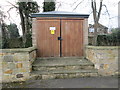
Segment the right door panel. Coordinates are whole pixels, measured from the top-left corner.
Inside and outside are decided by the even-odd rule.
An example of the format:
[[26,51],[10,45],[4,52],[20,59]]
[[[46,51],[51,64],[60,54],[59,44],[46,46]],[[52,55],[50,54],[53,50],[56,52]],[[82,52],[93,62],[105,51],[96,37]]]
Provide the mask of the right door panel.
[[83,21],[81,20],[62,20],[61,23],[62,27],[61,25],[61,35],[63,40],[62,41],[62,57],[75,57],[79,56],[77,57],[83,56]]

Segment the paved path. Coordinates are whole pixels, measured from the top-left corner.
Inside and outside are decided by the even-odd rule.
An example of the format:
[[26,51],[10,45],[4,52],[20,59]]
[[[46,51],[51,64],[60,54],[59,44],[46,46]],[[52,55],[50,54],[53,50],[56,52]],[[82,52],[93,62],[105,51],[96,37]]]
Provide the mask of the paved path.
[[21,83],[17,84],[19,83],[16,84],[16,83],[8,85],[3,85],[4,87],[17,88],[118,88],[118,78],[114,77],[92,77],[88,78],[80,78],[66,79],[62,79],[46,80],[30,80],[25,82],[27,83]]

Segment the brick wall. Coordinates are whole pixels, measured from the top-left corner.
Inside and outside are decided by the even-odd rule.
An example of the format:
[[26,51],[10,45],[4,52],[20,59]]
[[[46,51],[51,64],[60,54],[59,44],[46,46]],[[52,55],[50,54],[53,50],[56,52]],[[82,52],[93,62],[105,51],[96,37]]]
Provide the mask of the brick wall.
[[28,79],[29,79],[31,70],[32,70],[32,65],[31,65],[36,58],[36,48],[32,47],[28,48],[18,49],[2,49],[2,52],[0,52],[0,67],[1,73],[2,79],[1,77],[2,82],[11,82],[20,81],[24,81]]
[[35,48],[37,44],[36,40],[37,42],[36,37],[37,36],[35,36],[37,32],[37,22],[36,18],[33,18],[32,21],[32,44]]
[[84,25],[83,28],[83,50],[84,56],[86,56],[85,53],[85,46],[88,45],[88,19],[85,19],[83,25]]
[[101,75],[105,76],[114,75],[118,73],[118,64],[120,49],[120,47],[116,46],[115,47],[113,46],[86,46],[86,58],[95,64],[95,68],[99,69],[98,70],[98,73]]

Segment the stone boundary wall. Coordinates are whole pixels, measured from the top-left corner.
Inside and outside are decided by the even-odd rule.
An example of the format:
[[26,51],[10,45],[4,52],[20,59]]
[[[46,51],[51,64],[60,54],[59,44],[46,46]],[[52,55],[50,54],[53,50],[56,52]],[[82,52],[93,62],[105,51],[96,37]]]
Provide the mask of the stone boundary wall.
[[119,59],[120,55],[120,47],[118,46],[86,46],[86,58],[95,64],[95,68],[98,69],[98,73],[103,76],[107,76],[114,75],[118,74],[118,61],[120,58]]
[[0,65],[1,77],[2,75],[1,79],[1,82],[13,82],[24,81],[30,78],[30,73],[32,69],[32,65],[31,65],[36,58],[36,49],[35,47],[31,47],[29,48],[13,49],[1,49],[0,51],[3,51],[1,52],[0,53]]

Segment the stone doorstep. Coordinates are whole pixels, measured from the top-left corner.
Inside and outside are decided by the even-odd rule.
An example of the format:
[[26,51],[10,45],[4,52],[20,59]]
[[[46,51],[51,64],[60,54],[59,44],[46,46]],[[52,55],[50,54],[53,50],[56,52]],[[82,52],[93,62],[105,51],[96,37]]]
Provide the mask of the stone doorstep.
[[95,65],[92,63],[86,62],[83,62],[79,63],[39,63],[31,65],[33,66],[42,66],[40,67],[49,66],[73,66],[84,65],[88,66],[86,65]]
[[38,57],[37,60],[62,60],[65,59],[63,60],[67,59],[65,60],[76,59],[84,59],[86,57]]
[[84,69],[79,69],[77,70],[58,70],[44,71],[34,71],[31,73],[40,74],[38,75],[43,74],[59,74],[72,73],[97,73],[98,70],[96,69],[82,70]]
[[98,74],[98,70],[96,69],[94,69],[94,64],[87,60],[83,58],[82,59],[80,58],[73,58],[69,57],[71,58],[46,58],[48,59],[44,58],[40,58],[36,60],[33,64],[33,69],[37,71],[32,71],[31,73],[31,77],[42,79],[49,79],[64,78],[82,77],[93,76],[97,76]]
[[48,71],[53,70],[68,70],[81,69],[94,69],[94,66],[92,65],[79,65],[73,66],[67,65],[69,66],[43,66],[45,67],[38,66],[34,66],[32,67],[34,71],[44,70]]
[[80,59],[76,59],[70,60],[72,59],[68,59],[66,60],[62,59],[60,60],[36,60],[33,64],[33,66],[65,66],[72,65],[70,66],[83,65],[95,65],[93,63],[89,61],[84,59],[85,60]]
[[35,71],[31,73],[31,78],[38,79],[54,79],[67,78],[72,78],[83,77],[87,77],[98,76],[98,74],[96,70],[92,71],[94,70],[89,70],[83,71],[85,70],[79,71],[81,70],[77,71],[72,71],[74,72],[70,71],[63,71],[59,72],[61,71],[55,72],[55,71],[51,73],[52,72],[48,73],[50,72],[43,72],[45,73],[41,72]]

